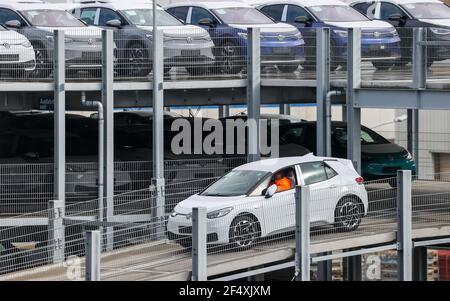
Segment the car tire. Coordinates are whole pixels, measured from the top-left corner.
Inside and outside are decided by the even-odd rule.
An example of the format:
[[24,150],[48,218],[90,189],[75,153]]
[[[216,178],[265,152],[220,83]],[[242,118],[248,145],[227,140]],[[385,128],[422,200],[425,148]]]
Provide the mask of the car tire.
[[216,64],[215,68],[217,73],[222,74],[238,74],[243,70],[244,66],[241,64],[239,64],[239,60],[240,54],[239,47],[231,40],[224,40],[215,50]]
[[347,196],[341,199],[338,203],[335,209],[335,218],[334,227],[342,232],[350,232],[356,230],[359,226],[364,215],[364,206],[361,201],[357,196],[353,195],[354,196]]
[[253,215],[247,214],[238,216],[233,220],[230,226],[229,235],[230,246],[232,249],[239,250],[248,249],[255,245],[257,239],[260,237],[261,233],[259,221]]
[[36,65],[34,70],[29,72],[29,77],[39,79],[47,79],[51,76],[53,67],[48,52],[45,48],[45,46],[38,42],[32,41],[31,43],[33,47],[35,54],[35,59]]
[[127,65],[128,69],[127,75],[131,77],[144,77],[148,75],[152,70],[152,66],[149,52],[147,48],[143,44],[139,42],[134,42],[127,46],[128,50],[126,55],[129,62]]
[[277,65],[278,70],[283,73],[294,73],[297,69],[298,71],[299,66],[297,65]]
[[393,62],[385,61],[373,61],[372,64],[377,70],[388,70],[390,68],[394,66],[394,64]]

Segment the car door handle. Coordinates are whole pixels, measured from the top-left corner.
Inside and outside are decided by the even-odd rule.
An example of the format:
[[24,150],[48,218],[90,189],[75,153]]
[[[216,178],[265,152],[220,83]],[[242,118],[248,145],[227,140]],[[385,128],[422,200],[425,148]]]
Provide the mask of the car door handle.
[[254,205],[252,208],[256,210],[261,208],[261,205]]
[[331,185],[327,188],[332,189],[334,189],[338,186],[334,184],[332,185]]

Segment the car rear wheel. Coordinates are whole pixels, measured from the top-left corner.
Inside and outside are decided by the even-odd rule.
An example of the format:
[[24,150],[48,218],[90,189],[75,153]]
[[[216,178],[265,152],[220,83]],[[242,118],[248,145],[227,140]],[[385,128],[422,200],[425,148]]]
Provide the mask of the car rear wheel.
[[298,68],[300,66],[296,65],[277,65],[277,68],[283,73],[291,73],[295,72]]
[[390,68],[394,66],[394,62],[384,61],[373,61],[372,64],[377,70],[388,70]]
[[334,226],[340,231],[347,232],[356,230],[359,226],[362,218],[364,214],[364,207],[362,203],[358,197],[354,196],[347,196],[340,200],[335,210],[335,221]]
[[229,232],[229,238],[231,245],[232,249],[247,249],[252,247],[260,236],[261,232],[259,223],[256,218],[250,215],[242,215],[235,218],[231,224]]

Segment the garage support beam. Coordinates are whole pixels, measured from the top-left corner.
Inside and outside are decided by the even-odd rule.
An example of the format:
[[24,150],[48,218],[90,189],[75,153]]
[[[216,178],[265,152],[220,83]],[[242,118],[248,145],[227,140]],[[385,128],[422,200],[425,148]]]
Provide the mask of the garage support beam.
[[413,249],[412,238],[412,197],[411,170],[400,170],[397,174],[397,185],[398,189],[397,194],[397,205],[398,227],[397,237],[398,251],[398,277],[400,281],[412,281],[412,253]]
[[[113,89],[114,75],[114,60],[113,51],[114,47],[113,36],[113,31],[109,30],[103,30],[102,33],[102,67],[102,102],[104,110],[104,152],[103,156],[104,160],[104,209],[105,207],[103,220],[108,222],[112,220],[114,212],[114,93]],[[112,226],[105,229],[105,234],[104,249],[108,251],[113,249],[114,237]]]
[[327,156],[327,149],[332,147],[327,145],[328,141],[327,136],[328,133],[327,128],[327,111],[326,96],[330,89],[330,32],[329,28],[319,28],[316,33],[316,58],[317,80],[317,93],[316,97],[317,101],[317,156]]
[[347,99],[346,103],[347,109],[347,153],[348,159],[352,160],[356,170],[361,174],[361,109],[355,106],[356,95],[355,94],[355,89],[359,89],[361,86],[361,30],[358,28],[350,28],[348,31],[348,36],[347,87]]
[[153,115],[153,151],[152,155],[153,167],[152,189],[154,193],[154,200],[152,214],[153,221],[155,228],[156,239],[164,238],[165,202],[165,191],[164,168],[164,91],[163,87],[164,75],[164,64],[162,59],[163,55],[163,31],[159,29],[154,31],[153,52],[153,97],[152,101]]
[[230,115],[230,106],[228,105],[219,105],[219,115],[218,113],[219,118],[223,118],[231,116]]
[[280,114],[289,115],[291,114],[291,109],[290,104],[280,104],[279,107],[279,112]]
[[247,138],[248,143],[247,147],[248,151],[248,162],[259,161],[261,157],[260,150],[260,116],[261,94],[261,68],[260,61],[261,63],[260,52],[260,28],[248,28],[248,64],[247,68],[248,72],[247,102],[248,118],[248,140]]
[[66,95],[65,88],[65,39],[63,31],[54,31],[54,39],[55,43],[54,56],[54,78],[55,82],[54,99],[54,181],[54,199],[59,200],[65,203],[65,142],[66,129],[65,124]]
[[[310,246],[310,190],[309,186],[297,186],[295,196],[295,242],[296,246],[295,251],[295,279],[298,281],[310,281],[310,267],[311,263]],[[299,172],[299,167],[296,165],[296,172]]]

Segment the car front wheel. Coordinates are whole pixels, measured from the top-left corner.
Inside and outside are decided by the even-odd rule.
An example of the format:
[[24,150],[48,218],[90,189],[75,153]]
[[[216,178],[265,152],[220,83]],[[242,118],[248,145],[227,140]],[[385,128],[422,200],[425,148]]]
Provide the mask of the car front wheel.
[[364,207],[362,203],[357,196],[347,196],[340,200],[335,210],[335,220],[334,227],[340,231],[347,232],[356,230],[359,226],[362,218],[364,214]]
[[256,218],[250,215],[241,215],[234,219],[230,226],[229,235],[230,242],[233,249],[248,249],[254,245],[261,232],[259,223]]

